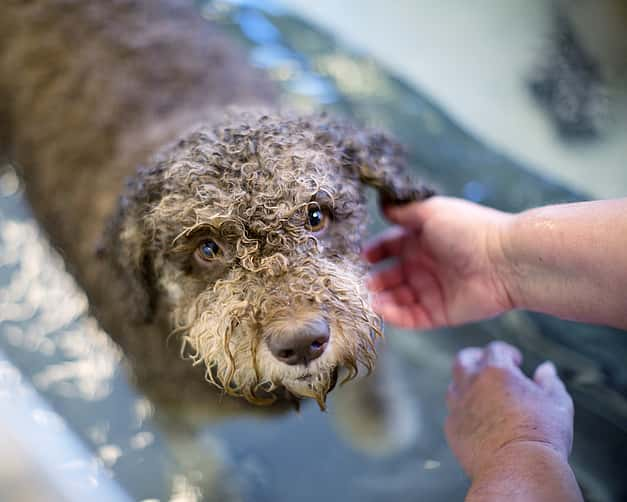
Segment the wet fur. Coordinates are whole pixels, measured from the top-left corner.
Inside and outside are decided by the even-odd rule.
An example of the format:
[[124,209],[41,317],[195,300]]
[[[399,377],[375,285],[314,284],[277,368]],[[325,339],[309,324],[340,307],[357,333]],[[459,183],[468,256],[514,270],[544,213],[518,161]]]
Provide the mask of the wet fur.
[[[369,306],[358,255],[366,218],[364,186],[376,187],[384,202],[404,202],[429,196],[430,191],[411,183],[404,173],[405,162],[400,147],[386,135],[324,116],[303,117],[278,111],[273,86],[246,62],[243,52],[196,13],[188,2],[176,0],[66,0],[28,1],[8,0],[0,17],[0,135],[6,154],[20,167],[33,210],[87,292],[95,315],[128,356],[140,384],[151,388],[153,397],[196,399],[196,391],[207,387],[206,379],[230,394],[257,403],[271,402],[278,396],[312,397],[322,406],[340,367],[351,377],[359,367],[372,368],[379,322]],[[320,315],[332,326],[329,350],[307,367],[290,367],[273,359],[264,341],[286,321],[303,324]],[[192,256],[200,241],[209,237],[217,242],[222,251],[208,267],[199,266]],[[320,207],[331,220],[324,233],[314,234],[305,226],[308,207]]]

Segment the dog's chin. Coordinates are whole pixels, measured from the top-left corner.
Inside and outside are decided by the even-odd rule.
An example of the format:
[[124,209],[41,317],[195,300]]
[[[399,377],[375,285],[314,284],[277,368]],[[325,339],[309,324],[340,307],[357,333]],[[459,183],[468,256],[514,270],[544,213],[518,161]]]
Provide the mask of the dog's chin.
[[[281,390],[283,390],[287,399],[294,401],[299,401],[303,399],[312,399],[317,402],[321,410],[326,410],[326,399],[328,394],[335,388],[338,378],[339,370],[336,366],[334,369],[321,375],[314,373],[304,375],[295,379],[284,380],[281,385]],[[280,390],[278,395],[280,396]]]
[[258,405],[266,405],[291,403],[298,409],[302,400],[307,399],[312,399],[317,402],[321,410],[326,410],[326,397],[336,386],[340,372],[344,373],[340,366],[328,367],[323,370],[316,370],[312,368],[311,372],[300,373],[293,375],[285,375],[273,380],[267,379],[264,384],[238,385],[237,380],[232,380],[230,386],[225,386],[218,377],[218,368],[214,365],[207,373],[207,380],[224,392],[235,397],[242,397],[253,404]]

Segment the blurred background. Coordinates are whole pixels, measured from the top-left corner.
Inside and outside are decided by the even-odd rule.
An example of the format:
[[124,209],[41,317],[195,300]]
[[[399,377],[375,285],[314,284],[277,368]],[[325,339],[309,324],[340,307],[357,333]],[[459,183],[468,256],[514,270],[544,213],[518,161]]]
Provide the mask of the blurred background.
[[[133,388],[116,348],[87,313],[85,297],[65,271],[63,260],[47,244],[23,200],[20,182],[10,165],[0,167],[0,438],[0,501],[104,500],[252,500],[462,500],[468,483],[446,446],[441,429],[445,414],[443,397],[449,378],[451,356],[461,347],[501,338],[523,348],[528,370],[544,358],[554,359],[578,406],[573,464],[587,500],[601,502],[627,500],[627,333],[519,313],[477,325],[425,335],[388,329],[386,356],[393,370],[384,378],[392,399],[378,416],[365,414],[341,389],[335,392],[327,415],[306,404],[301,413],[269,420],[243,416],[189,430],[160,421],[160,412]],[[489,0],[306,1],[198,0],[199,12],[225,29],[249,49],[251,63],[264,68],[281,87],[285,104],[305,110],[327,109],[391,131],[407,146],[417,174],[449,193],[513,211],[545,203],[627,196],[627,2],[616,0],[538,0],[533,2]],[[374,203],[372,233],[383,228]]]
[[416,0],[381,1],[279,0],[296,13],[333,33],[337,38],[366,53],[442,106],[451,117],[474,135],[502,152],[583,192],[598,197],[618,197],[627,194],[627,35],[627,2],[620,0],[552,0],[520,1],[476,0],[471,3],[463,0],[426,1]]

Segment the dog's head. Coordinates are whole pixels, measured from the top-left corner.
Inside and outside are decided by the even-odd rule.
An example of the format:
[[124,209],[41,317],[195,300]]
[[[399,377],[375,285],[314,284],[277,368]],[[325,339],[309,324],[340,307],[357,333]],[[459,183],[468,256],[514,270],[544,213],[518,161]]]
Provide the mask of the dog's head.
[[371,369],[374,362],[374,339],[380,332],[380,322],[370,308],[364,284],[365,269],[358,256],[367,216],[365,186],[376,187],[384,203],[402,203],[430,196],[430,191],[412,184],[404,172],[403,154],[398,146],[385,135],[362,130],[323,117],[293,118],[245,115],[231,118],[228,125],[199,127],[158,156],[153,166],[140,169],[130,183],[107,233],[107,252],[127,281],[137,317],[148,322],[165,308],[185,355],[207,367],[207,378],[230,394],[242,396],[252,402],[265,402],[284,392],[289,396],[315,398],[322,407],[327,393],[334,387],[339,368],[352,378],[361,367]]

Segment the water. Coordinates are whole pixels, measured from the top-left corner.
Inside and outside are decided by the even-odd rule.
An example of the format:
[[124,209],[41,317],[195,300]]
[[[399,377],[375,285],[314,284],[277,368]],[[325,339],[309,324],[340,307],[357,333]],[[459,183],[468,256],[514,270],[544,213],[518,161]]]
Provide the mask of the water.
[[[452,355],[463,346],[483,344],[498,337],[523,348],[527,370],[546,358],[554,359],[576,402],[576,435],[572,463],[589,501],[609,501],[627,498],[627,481],[622,477],[627,465],[627,335],[618,331],[570,323],[519,312],[485,323],[427,333],[404,332],[388,328],[379,363],[380,390],[373,399],[371,387],[360,382],[335,390],[326,414],[309,402],[300,411],[264,416],[242,414],[187,424],[170,422],[130,385],[120,353],[87,312],[86,298],[65,271],[62,258],[52,250],[30,216],[14,172],[6,165],[0,173],[0,349],[94,455],[97,466],[135,500],[291,501],[296,500],[462,500],[469,483],[445,444],[442,426],[446,413],[444,402]],[[585,198],[531,172],[523,166],[481,144],[447,118],[446,114],[422,95],[394,78],[366,56],[356,55],[340,47],[329,37],[269,3],[233,2],[198,2],[204,15],[221,24],[249,47],[251,62],[266,69],[281,86],[284,103],[305,111],[324,108],[391,131],[407,145],[416,173],[446,192],[507,210]],[[384,226],[372,202],[372,233]]]

